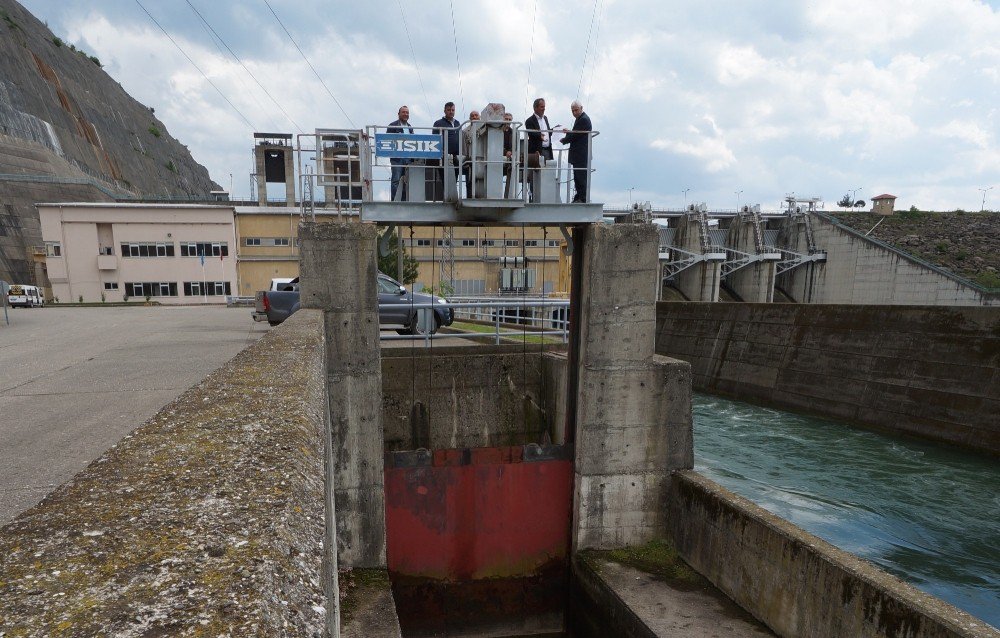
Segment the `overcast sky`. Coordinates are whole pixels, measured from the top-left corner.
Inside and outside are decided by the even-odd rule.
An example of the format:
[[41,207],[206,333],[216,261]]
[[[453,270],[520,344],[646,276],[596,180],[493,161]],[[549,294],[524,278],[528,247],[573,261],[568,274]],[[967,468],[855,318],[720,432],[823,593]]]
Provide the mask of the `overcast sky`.
[[[600,135],[595,142],[594,200],[614,204],[650,200],[654,206],[682,206],[686,199],[725,209],[752,202],[775,209],[786,193],[823,197],[829,210],[845,193],[857,189],[858,200],[884,193],[898,195],[897,207],[979,210],[987,186],[986,208],[1000,209],[1000,0],[771,0],[676,2],[644,0],[453,2],[270,0],[271,6],[328,88],[316,78],[263,0],[141,0],[144,6],[235,107],[229,105],[133,0],[22,0],[56,35],[96,56],[133,97],[150,107],[220,185],[229,188],[232,173],[235,196],[248,196],[253,131],[301,132],[390,122],[400,104],[409,104],[414,125],[431,125],[448,99],[457,102],[460,118],[492,101],[502,102],[520,121],[530,114],[530,99],[545,96],[551,123],[572,126],[569,103],[579,96]],[[265,93],[209,29],[214,29],[277,102]]]

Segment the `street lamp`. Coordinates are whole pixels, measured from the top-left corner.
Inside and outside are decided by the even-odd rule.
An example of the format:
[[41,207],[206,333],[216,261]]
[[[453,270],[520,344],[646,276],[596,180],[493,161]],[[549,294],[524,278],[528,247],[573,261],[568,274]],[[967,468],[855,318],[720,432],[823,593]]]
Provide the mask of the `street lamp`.
[[628,197],[628,202],[629,208],[631,208],[632,202],[632,193],[635,189],[637,187],[629,187],[628,189],[627,187]]
[[987,191],[991,190],[995,187],[991,186],[990,187],[982,188],[977,189],[980,190],[983,194],[982,201],[981,212],[984,212],[985,208],[985,204],[986,196]]
[[857,201],[856,197],[856,193],[861,190],[863,190],[863,187],[859,187],[857,188],[852,190],[851,206],[853,209]]
[[692,188],[687,188],[682,191],[684,195],[685,209],[687,208],[686,203],[687,198],[687,194],[691,189]]
[[740,198],[741,194],[745,191],[742,190],[738,190],[740,191],[734,191],[735,195],[736,193],[737,205],[736,209],[738,213],[740,210]]

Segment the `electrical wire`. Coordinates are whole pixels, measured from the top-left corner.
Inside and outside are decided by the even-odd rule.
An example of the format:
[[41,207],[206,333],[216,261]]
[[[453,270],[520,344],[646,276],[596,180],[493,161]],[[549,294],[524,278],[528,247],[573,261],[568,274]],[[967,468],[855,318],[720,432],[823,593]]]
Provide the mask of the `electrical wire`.
[[252,130],[256,130],[256,128],[250,121],[229,99],[222,91],[205,73],[193,60],[156,19],[152,15],[143,5],[139,0],[135,0],[136,3],[150,19],[164,34],[184,56],[199,72],[205,79]]
[[594,6],[592,12],[592,17],[590,27],[588,34],[587,44],[581,70],[581,74],[576,95],[576,99],[579,99],[585,70],[590,48],[591,36],[593,33],[594,24],[596,15],[598,0],[594,0]]
[[190,0],[186,0],[186,2],[204,24],[248,74],[267,96],[300,133],[304,132],[303,128],[299,125],[294,120],[256,77],[211,25],[198,9],[194,6]]
[[454,10],[454,5],[453,0],[449,0],[451,12],[451,18],[453,34],[453,38],[455,49],[456,63],[458,74],[460,94],[460,98],[462,103],[462,109],[461,113],[465,113],[466,106],[464,100],[464,90],[460,62],[459,51],[457,39],[457,33],[455,25]]
[[524,111],[525,113],[529,112],[529,95],[528,93],[530,85],[531,69],[533,58],[533,46],[537,13],[537,0],[535,0],[533,7],[530,42],[529,45],[529,57],[527,71],[527,75],[525,87],[525,96]]
[[591,58],[591,74],[584,97],[589,97],[591,88],[592,88],[597,65],[595,61],[597,59],[599,47],[599,42],[604,10],[606,7],[606,3],[602,1],[600,4],[600,8],[598,11],[597,24],[597,28],[595,36],[594,52]]
[[397,0],[397,2],[403,22],[404,29],[406,34],[418,79],[428,112],[430,114],[430,101],[428,100],[426,92],[413,46],[404,10],[400,0]]
[[339,101],[316,70],[283,23],[278,16],[267,0],[263,0],[266,5],[278,23],[282,28],[313,73],[348,121],[352,128],[357,128]]

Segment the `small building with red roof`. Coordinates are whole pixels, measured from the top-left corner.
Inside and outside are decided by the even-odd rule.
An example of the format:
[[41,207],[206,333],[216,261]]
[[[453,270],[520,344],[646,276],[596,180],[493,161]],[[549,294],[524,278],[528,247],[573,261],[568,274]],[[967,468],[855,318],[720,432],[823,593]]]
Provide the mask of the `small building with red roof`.
[[881,215],[888,216],[894,214],[894,203],[897,198],[896,196],[889,194],[882,194],[871,198],[873,205],[873,213]]

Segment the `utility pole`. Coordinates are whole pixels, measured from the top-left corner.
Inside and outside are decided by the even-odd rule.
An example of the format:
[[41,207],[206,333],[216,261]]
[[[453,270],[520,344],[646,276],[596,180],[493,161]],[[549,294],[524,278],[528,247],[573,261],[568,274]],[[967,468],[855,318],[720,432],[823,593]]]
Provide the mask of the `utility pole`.
[[692,188],[687,188],[683,190],[684,198],[685,205],[684,206],[685,210],[687,208],[686,204],[687,198],[687,194],[691,189]]
[[737,203],[736,210],[738,213],[740,210],[740,198],[741,194],[745,191],[741,190],[738,190],[740,191],[734,191],[736,198]]
[[995,187],[992,186],[984,188],[977,189],[982,192],[982,199],[981,212],[984,212],[985,210],[986,193]]
[[857,201],[856,197],[856,193],[861,190],[863,190],[863,187],[861,187],[853,189],[852,193],[851,204],[851,208],[854,208],[854,206]]

